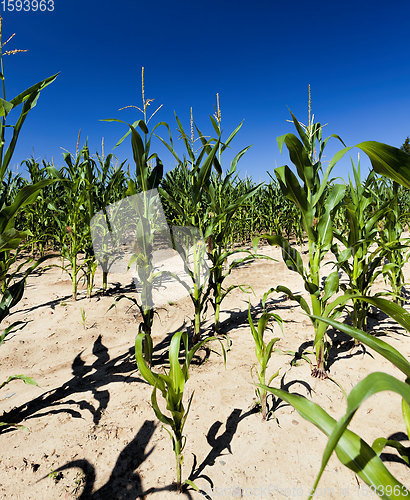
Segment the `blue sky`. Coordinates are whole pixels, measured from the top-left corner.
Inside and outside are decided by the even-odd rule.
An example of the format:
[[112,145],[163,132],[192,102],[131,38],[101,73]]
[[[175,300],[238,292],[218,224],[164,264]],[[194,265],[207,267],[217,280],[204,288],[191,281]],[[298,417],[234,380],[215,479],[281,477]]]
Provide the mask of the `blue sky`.
[[[338,133],[348,146],[367,140],[375,140],[399,147],[410,132],[410,69],[408,48],[410,44],[410,1],[400,0],[391,2],[379,1],[278,2],[273,0],[187,2],[121,0],[116,2],[101,0],[55,0],[55,12],[3,12],[3,40],[17,32],[7,48],[29,49],[28,53],[9,56],[5,59],[7,99],[52,73],[61,72],[56,81],[44,90],[23,128],[13,161],[13,168],[33,153],[37,159],[53,159],[56,165],[62,165],[62,147],[74,152],[79,129],[93,151],[100,150],[102,136],[107,154],[126,130],[120,124],[101,122],[105,118],[117,118],[132,122],[141,116],[136,110],[118,111],[120,107],[132,104],[141,106],[141,67],[145,66],[145,90],[147,98],[154,98],[153,108],[164,105],[151,123],[166,121],[175,132],[174,111],[188,129],[191,105],[195,121],[205,134],[211,132],[208,114],[213,114],[216,92],[220,94],[223,129],[227,135],[244,119],[243,126],[226,157],[228,163],[234,154],[249,144],[253,146],[239,163],[239,173],[251,175],[256,181],[267,179],[266,171],[289,162],[286,153],[280,155],[276,141],[277,136],[293,131],[293,125],[287,122],[290,108],[302,123],[307,121],[308,83],[312,89],[312,109],[319,122],[326,123],[325,135]],[[153,146],[163,160],[166,170],[175,164],[158,141]],[[125,143],[114,151],[119,159],[132,158],[129,144]],[[350,163],[347,159],[336,167],[334,174],[346,178]],[[336,141],[326,153],[327,160],[340,148]]]

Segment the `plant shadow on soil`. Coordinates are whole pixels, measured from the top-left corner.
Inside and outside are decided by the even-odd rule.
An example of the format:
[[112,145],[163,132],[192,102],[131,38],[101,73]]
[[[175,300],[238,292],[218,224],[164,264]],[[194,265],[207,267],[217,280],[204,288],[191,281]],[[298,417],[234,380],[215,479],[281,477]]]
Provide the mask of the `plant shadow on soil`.
[[[81,500],[104,500],[110,498],[127,500],[144,499],[152,493],[164,491],[177,491],[174,483],[160,487],[152,487],[144,492],[141,475],[136,471],[141,465],[153,452],[154,448],[146,450],[157,426],[153,421],[146,420],[134,438],[121,452],[106,484],[97,490],[93,491],[97,473],[94,465],[85,459],[80,459],[69,462],[56,469],[55,472],[62,472],[74,468],[80,469],[83,475],[82,493],[77,498]],[[198,479],[205,479],[213,489],[213,481],[203,472],[206,467],[213,467],[217,459],[225,454],[224,452],[232,453],[231,448],[231,443],[240,422],[258,410],[253,409],[243,413],[241,409],[235,408],[228,417],[225,424],[225,430],[221,432],[222,422],[217,421],[212,424],[206,436],[211,449],[200,465],[194,453],[194,462],[188,479],[194,482]],[[183,493],[186,498],[193,499],[190,492],[185,486]],[[201,494],[208,499],[212,499],[206,491],[200,490]]]
[[146,494],[143,491],[142,479],[140,475],[137,471],[138,467],[150,456],[154,449],[154,445],[148,452],[147,448],[157,426],[153,421],[146,420],[134,438],[121,452],[118,457],[115,465],[106,484],[101,487],[97,491],[93,491],[96,478],[96,469],[87,459],[80,459],[69,462],[55,470],[55,472],[62,472],[69,469],[76,468],[81,470],[83,475],[83,482],[82,493],[77,498],[80,500],[95,500],[118,499],[128,500],[139,498],[144,499]]
[[[132,375],[137,369],[136,364],[131,355],[131,350],[114,358],[110,359],[107,347],[102,343],[100,335],[94,342],[92,352],[96,358],[94,362],[87,365],[81,357],[83,350],[76,356],[72,364],[72,371],[73,377],[59,387],[48,391],[28,402],[7,412],[3,413],[2,420],[9,423],[17,424],[25,420],[51,414],[68,413],[74,418],[82,418],[81,412],[76,409],[87,410],[92,414],[95,426],[99,423],[102,413],[107,407],[110,397],[109,391],[104,387],[113,382],[119,383],[130,382],[145,382],[140,378]],[[92,404],[85,400],[78,401],[66,398],[91,391],[97,405]],[[1,432],[9,432],[14,429],[9,427]]]

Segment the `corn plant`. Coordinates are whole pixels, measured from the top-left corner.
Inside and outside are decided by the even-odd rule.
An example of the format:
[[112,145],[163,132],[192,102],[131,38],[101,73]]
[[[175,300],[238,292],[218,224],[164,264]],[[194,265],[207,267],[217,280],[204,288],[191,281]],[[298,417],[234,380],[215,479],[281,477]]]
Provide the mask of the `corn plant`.
[[[93,214],[92,195],[93,188],[91,171],[93,167],[87,145],[75,153],[74,159],[70,152],[63,155],[66,166],[59,170],[52,165],[46,167],[50,178],[59,181],[64,191],[64,204],[57,206],[53,206],[53,215],[58,228],[57,234],[62,238],[58,242],[63,261],[61,268],[69,274],[72,284],[72,297],[76,301],[80,279],[87,277],[90,255],[85,251],[90,248],[91,241],[89,224]],[[82,253],[86,253],[85,259],[80,263],[80,257]],[[68,260],[68,265],[63,262]]]
[[[405,284],[403,272],[403,268],[408,259],[408,255],[406,251],[408,244],[408,239],[403,239],[404,224],[408,213],[401,211],[399,200],[399,193],[400,185],[396,182],[391,182],[382,177],[377,184],[377,194],[381,200],[387,199],[388,206],[384,215],[384,219],[379,226],[380,244],[385,248],[385,257],[387,261],[384,265],[382,270],[385,280],[390,284],[393,294],[394,300],[400,303],[402,294],[402,290]],[[398,245],[401,241],[402,245]]]
[[[348,397],[346,414],[337,422],[319,406],[303,397],[273,388],[264,387],[278,397],[294,406],[302,417],[310,421],[329,437],[322,459],[322,464],[309,498],[313,497],[323,472],[333,451],[335,451],[341,463],[352,470],[383,499],[408,498],[409,489],[393,477],[379,457],[384,445],[395,447],[403,457],[408,459],[408,453],[400,443],[380,437],[370,446],[356,434],[347,428],[358,408],[367,398],[380,391],[388,390],[396,393],[402,397],[402,413],[408,437],[410,437],[410,363],[401,353],[387,343],[357,328],[336,321],[327,317],[313,316],[312,319],[322,322],[345,333],[374,350],[390,362],[404,374],[405,381],[382,372],[372,373],[354,387]],[[391,146],[368,140],[356,146],[368,154],[375,171],[406,187],[410,187],[410,156]],[[410,314],[402,307],[381,297],[350,296],[364,301],[380,309],[410,332]]]
[[[221,168],[216,156],[220,142],[219,138],[215,143],[209,143],[210,150],[203,145],[199,150],[198,155],[194,150],[194,139],[192,134],[190,139],[185,132],[179,119],[176,117],[178,128],[188,153],[188,158],[180,158],[174,148],[171,134],[169,130],[169,143],[160,137],[160,139],[177,161],[177,167],[183,173],[179,174],[188,180],[174,189],[177,193],[176,198],[164,188],[160,187],[159,191],[162,198],[173,208],[185,225],[197,228],[206,240],[211,234],[207,229],[207,221],[209,213],[206,202],[207,194],[207,187],[210,181],[211,172],[213,164],[221,172]],[[194,306],[194,332],[192,342],[197,343],[201,334],[201,319],[207,305],[207,301],[210,291],[205,282],[194,279],[194,286],[190,292],[190,296]],[[194,261],[193,265],[199,269],[202,263]],[[180,206],[177,200],[183,197],[184,203]],[[194,269],[190,269],[190,274],[194,273]]]
[[[186,332],[177,332],[172,337],[169,349],[169,372],[164,374],[154,372],[146,363],[143,344],[145,333],[141,333],[136,337],[135,346],[135,355],[138,367],[142,377],[153,387],[151,402],[156,418],[171,430],[165,427],[171,438],[176,461],[176,484],[178,491],[182,491],[182,475],[183,453],[187,438],[183,435],[184,426],[188,416],[194,393],[189,397],[187,405],[183,404],[185,385],[189,377],[189,367],[196,352],[207,342],[215,339],[215,337],[209,337],[203,341],[196,344],[189,350],[188,345],[188,336]],[[166,404],[168,415],[161,410],[157,400],[157,390],[159,390]],[[182,367],[179,361],[181,339],[183,344]],[[221,342],[223,353],[225,360],[225,351]],[[193,485],[190,480],[184,482]]]
[[[347,410],[344,416],[337,422],[333,419],[319,406],[300,396],[292,395],[276,389],[267,389],[277,396],[293,405],[304,418],[310,421],[326,434],[329,438],[326,448],[323,454],[321,467],[309,498],[313,496],[325,468],[334,450],[342,464],[351,469],[377,494],[384,499],[407,498],[409,493],[408,488],[394,478],[384,465],[379,456],[385,446],[393,447],[399,452],[404,460],[408,463],[409,459],[409,451],[398,441],[379,438],[374,441],[371,447],[357,435],[347,429],[349,424],[362,403],[374,394],[387,390],[394,392],[402,397],[402,411],[406,432],[410,438],[410,364],[400,352],[382,340],[354,327],[326,318],[315,317],[318,321],[322,321],[361,342],[377,352],[399,369],[406,377],[405,382],[384,372],[375,372],[369,375],[355,386],[350,393],[347,400]],[[410,314],[399,305],[379,297],[363,297],[357,297],[377,307],[390,316],[410,332]]]
[[[11,183],[4,180],[10,178],[9,167],[21,129],[28,114],[35,106],[42,89],[54,81],[57,75],[52,76],[30,87],[9,101],[6,97],[6,84],[4,72],[3,56],[8,54],[4,50],[2,39],[3,22],[0,15],[0,78],[2,82],[2,96],[0,103],[0,196],[1,203],[0,210],[0,280],[1,288],[0,311],[0,324],[10,313],[10,309],[20,301],[23,295],[25,282],[28,275],[41,262],[36,262],[23,272],[23,277],[17,277],[18,272],[22,270],[24,263],[12,272],[11,267],[16,262],[12,252],[18,253],[24,239],[31,235],[26,228],[16,228],[16,219],[19,213],[30,204],[34,202],[42,188],[48,185],[51,181],[43,180],[31,185],[18,188],[12,192],[8,189]],[[18,321],[9,326],[0,333],[0,346],[7,336],[21,328],[24,322]],[[31,378],[23,375],[13,375],[0,384],[0,389],[13,380],[19,379],[28,384],[36,384]],[[7,123],[8,114],[21,105],[23,105],[19,116],[14,125]],[[6,127],[10,130],[10,139],[6,142]],[[3,428],[7,423],[0,423]]]
[[[376,279],[387,268],[383,265],[383,261],[392,250],[388,250],[399,245],[396,239],[384,244],[378,241],[379,226],[389,208],[391,199],[377,207],[376,193],[373,188],[375,184],[375,174],[373,170],[362,184],[360,173],[360,159],[357,168],[352,160],[353,171],[355,183],[350,179],[345,203],[343,207],[345,211],[347,223],[346,227],[341,230],[335,229],[334,234],[336,239],[344,246],[340,247],[335,241],[331,248],[337,260],[336,263],[337,267],[345,272],[348,282],[341,285],[342,291],[358,295],[367,295]],[[353,299],[353,304],[351,316],[353,326],[363,330],[367,329],[368,304],[357,299]]]
[[[335,317],[340,314],[343,305],[337,300],[329,301],[339,289],[339,277],[337,271],[329,273],[322,287],[320,276],[322,262],[332,243],[333,237],[332,216],[345,194],[345,185],[330,185],[328,178],[337,161],[342,157],[345,151],[336,153],[322,177],[321,161],[328,138],[322,141],[322,127],[309,116],[308,126],[302,126],[292,114],[293,122],[300,136],[300,141],[295,135],[290,133],[278,138],[279,149],[282,150],[283,144],[287,146],[291,159],[294,163],[299,177],[303,184],[303,188],[292,170],[286,165],[275,170],[282,191],[299,209],[301,220],[308,239],[309,259],[307,266],[304,266],[301,255],[286,239],[279,235],[263,235],[270,245],[281,246],[283,259],[289,270],[296,272],[302,277],[306,289],[310,296],[311,307],[300,295],[294,295],[287,287],[278,287],[276,290],[287,294],[292,300],[296,300],[307,313]],[[326,340],[326,326],[322,323],[312,320],[315,333],[314,344],[317,365],[311,375],[325,379],[328,344]],[[260,238],[255,238],[254,245],[256,246]],[[320,152],[316,155],[316,146]],[[332,135],[337,139],[341,140],[338,136]]]
[[[1,303],[2,319],[8,315],[10,310],[22,297],[26,276],[34,269],[33,265],[23,273],[23,278],[15,282],[18,273],[23,267],[24,263],[12,272],[12,268],[16,262],[16,255],[21,247],[22,241],[32,234],[25,228],[16,228],[16,219],[23,209],[34,202],[42,189],[50,184],[50,180],[40,180],[32,185],[27,185],[19,188],[14,184],[15,189],[9,189],[12,185],[9,167],[21,129],[30,110],[36,106],[41,90],[50,84],[57,78],[56,74],[30,87],[9,101],[6,97],[6,84],[5,80],[3,58],[6,54],[2,40],[2,19],[0,15],[0,65],[3,97],[0,101],[0,196],[1,203],[0,210],[0,269]],[[23,105],[19,116],[14,125],[7,123],[8,114],[21,105]],[[6,128],[11,129],[11,140],[6,141]],[[8,328],[8,334],[12,331]]]
[[[156,153],[150,153],[151,142],[153,134],[157,127],[165,125],[162,121],[156,125],[150,134],[146,124],[143,120],[138,120],[132,125],[117,119],[109,119],[104,121],[124,123],[128,126],[129,130],[118,142],[116,146],[120,145],[130,133],[133,156],[136,166],[136,174],[135,179],[129,178],[126,196],[140,195],[143,202],[136,207],[138,214],[138,219],[135,223],[135,230],[138,235],[138,244],[128,266],[135,264],[139,282],[142,288],[140,310],[143,320],[140,324],[140,332],[145,332],[145,349],[147,362],[151,364],[153,347],[151,333],[154,315],[153,298],[153,282],[156,272],[152,263],[155,221],[152,220],[153,214],[158,212],[159,197],[155,194],[163,174],[163,164]],[[151,167],[153,160],[157,161],[155,167]],[[143,134],[144,138],[142,138],[138,128]]]
[[[223,283],[232,270],[242,263],[253,258],[251,252],[247,251],[248,255],[228,264],[228,258],[241,250],[228,248],[229,240],[234,228],[233,219],[237,212],[259,189],[260,185],[250,187],[235,197],[232,186],[234,182],[238,162],[250,147],[245,148],[235,156],[227,174],[223,176],[221,161],[222,155],[241,128],[241,123],[223,143],[221,139],[220,114],[216,113],[216,118],[211,116],[211,122],[217,137],[213,138],[207,137],[196,127],[199,137],[195,140],[193,119],[191,113],[191,137],[185,132],[179,119],[175,118],[189,158],[180,158],[173,147],[171,133],[168,142],[161,140],[177,161],[178,177],[183,180],[176,189],[172,184],[172,190],[165,188],[171,186],[169,180],[160,190],[161,195],[168,205],[173,208],[184,225],[190,225],[199,229],[207,243],[207,253],[210,265],[210,275],[208,285],[195,286],[191,298],[194,304],[195,314],[193,343],[197,342],[200,337],[201,316],[209,299],[214,309],[215,331],[218,332],[220,323],[220,310],[222,301],[237,285],[224,289]],[[202,142],[200,148],[195,152],[195,143],[198,139]],[[214,165],[215,171],[211,171]]]
[[[211,176],[207,190],[208,200],[208,219],[206,225],[205,235],[208,243],[208,256],[211,263],[209,284],[212,294],[210,299],[214,310],[214,322],[215,332],[219,332],[220,322],[220,310],[222,302],[231,291],[238,287],[243,290],[250,288],[246,285],[234,285],[224,288],[224,282],[234,268],[246,262],[257,258],[249,251],[229,248],[229,236],[234,230],[234,218],[237,211],[251,199],[260,188],[260,184],[244,190],[241,194],[233,199],[231,185],[234,181],[238,162],[250,147],[246,147],[237,154],[232,161],[228,173],[224,176],[218,172]],[[226,143],[218,145],[218,161],[221,165],[221,156],[241,128],[241,123],[227,139]],[[211,116],[211,122],[219,138],[222,134],[220,121],[216,120]],[[246,257],[241,257],[229,262],[229,258],[238,253],[246,253]],[[203,146],[210,152],[212,147],[201,135]]]
[[281,328],[283,320],[276,314],[264,311],[258,322],[256,329],[252,319],[250,305],[249,301],[248,312],[248,320],[253,338],[255,343],[255,351],[259,367],[255,369],[259,385],[256,386],[256,393],[258,400],[257,404],[260,406],[262,415],[262,420],[266,420],[268,416],[267,405],[267,398],[266,389],[260,386],[268,385],[279,375],[279,370],[274,373],[266,383],[266,372],[267,366],[272,354],[275,343],[279,340],[279,336],[272,339],[266,344],[264,337],[265,330],[270,319],[274,318]]
[[[104,155],[104,149],[101,156],[97,153],[97,160],[96,164],[97,172],[93,184],[95,188],[94,197],[94,212],[102,211],[107,221],[106,207],[122,199],[126,190],[126,177],[123,168],[126,162],[124,161],[119,165],[113,166],[112,162],[113,158],[113,154]],[[109,267],[109,262],[103,263],[102,290],[104,294],[107,290]]]

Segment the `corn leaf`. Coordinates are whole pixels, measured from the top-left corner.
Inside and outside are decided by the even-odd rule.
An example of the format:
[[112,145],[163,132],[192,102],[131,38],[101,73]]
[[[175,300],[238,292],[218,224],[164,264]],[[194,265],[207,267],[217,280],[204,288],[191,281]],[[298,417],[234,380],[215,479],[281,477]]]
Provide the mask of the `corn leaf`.
[[[346,428],[337,443],[335,451],[341,463],[356,473],[368,485],[377,488],[383,487],[384,494],[379,496],[386,500],[407,498],[405,486],[395,479],[372,448],[356,434]],[[261,385],[259,386],[272,393],[279,398],[292,405],[299,413],[304,418],[312,423],[329,437],[337,426],[337,422],[324,410],[318,405],[301,396],[295,395],[282,390]],[[399,491],[394,495],[388,495],[384,492],[391,489],[392,491]]]
[[374,350],[384,357],[393,364],[408,377],[410,377],[410,364],[402,354],[389,344],[378,338],[366,333],[361,330],[328,318],[312,315],[311,318],[321,321],[353,337]]

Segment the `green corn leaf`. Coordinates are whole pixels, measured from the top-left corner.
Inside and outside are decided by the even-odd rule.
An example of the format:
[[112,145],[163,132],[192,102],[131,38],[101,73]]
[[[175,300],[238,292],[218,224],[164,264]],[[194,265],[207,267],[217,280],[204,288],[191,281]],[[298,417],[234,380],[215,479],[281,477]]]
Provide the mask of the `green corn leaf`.
[[261,338],[260,337],[258,330],[255,328],[251,315],[250,301],[249,300],[248,309],[248,320],[251,330],[252,335],[256,345],[258,358],[263,349],[263,342]]
[[[378,338],[368,334],[359,329],[353,327],[328,318],[311,315],[311,318],[321,321],[351,336],[374,350],[384,357],[393,364],[408,377],[410,377],[410,364],[402,354],[389,344]],[[357,298],[357,296],[349,296],[352,298]]]
[[326,199],[326,204],[325,202],[326,209],[328,212],[332,212],[339,204],[343,199],[345,195],[346,190],[346,186],[345,185],[337,184],[332,187]]
[[373,442],[372,447],[378,456],[382,453],[383,449],[387,446],[395,448],[398,452],[404,461],[410,466],[410,448],[403,446],[399,441],[386,439],[387,438],[378,438]]
[[280,285],[280,286],[276,287],[275,291],[285,293],[290,299],[295,301],[299,303],[299,304],[305,312],[309,315],[311,314],[310,308],[305,300],[302,296],[293,294],[290,289],[284,286]]
[[10,334],[14,333],[23,328],[27,325],[27,322],[23,321],[16,321],[10,325],[6,328],[4,330],[0,335],[0,346],[2,345],[6,337]]
[[[364,401],[376,393],[389,390],[398,393],[410,403],[410,385],[403,382],[388,374],[380,372],[373,372],[355,386],[350,393],[347,400],[348,406],[346,414],[339,420],[333,429],[322,457],[322,463],[321,468],[315,483],[316,487],[333,451],[336,447],[343,434],[347,428],[357,410]],[[369,485],[377,486],[374,482],[365,482]],[[380,481],[383,477],[377,478],[374,478]]]
[[139,333],[136,338],[135,343],[135,356],[138,368],[140,372],[142,377],[151,385],[159,388],[163,392],[165,388],[163,380],[149,368],[144,358],[143,353],[143,340],[146,334],[142,333]]
[[410,155],[399,149],[376,141],[366,141],[355,145],[360,149],[367,154],[370,159],[374,170],[378,173],[385,176],[402,185],[410,189]]
[[9,102],[15,107],[24,102],[34,93],[37,93],[50,84],[56,79],[59,73],[51,76],[45,79],[30,87],[18,95]]
[[[406,426],[407,436],[410,441],[410,405],[404,398],[402,401],[402,412],[404,421]],[[409,378],[406,382],[410,383]]]
[[0,251],[14,250],[18,248],[22,240],[26,238],[31,235],[31,232],[27,230],[25,231],[18,231],[13,228],[6,230],[0,234]]
[[159,407],[157,400],[156,391],[157,391],[157,387],[155,384],[151,396],[151,403],[154,410],[155,414],[159,421],[166,425],[173,426],[173,420],[168,417],[162,413]]
[[333,238],[332,218],[330,212],[325,212],[320,218],[317,226],[318,238],[320,245],[324,251],[330,248]]
[[334,271],[328,275],[325,281],[324,288],[324,294],[322,300],[325,302],[333,295],[337,292],[339,285],[339,275],[337,271]]
[[289,109],[293,122],[302,140],[304,146],[306,150],[310,150],[310,144],[309,139],[307,135],[297,119]]
[[[222,147],[222,151],[224,151],[229,145],[237,134],[241,128],[244,122],[243,119],[242,121],[235,129],[224,143]],[[249,149],[250,145],[248,148],[245,148],[246,150]]]
[[389,300],[378,297],[358,296],[358,299],[362,300],[371,304],[375,306],[381,310],[392,318],[405,328],[410,333],[410,313],[403,308],[399,305]]
[[38,383],[33,379],[24,375],[12,375],[14,376],[9,376],[4,382],[0,384],[0,389],[1,389],[6,385],[12,381],[17,380],[22,380],[25,384],[32,385],[39,387]]
[[[274,337],[276,338],[271,339],[269,343],[266,346],[264,355],[262,361],[261,365],[262,367],[266,367],[270,359],[272,352],[274,346],[276,342],[280,340],[280,338],[278,337]],[[272,377],[268,383],[269,384],[273,378],[277,377],[278,372],[276,372]]]
[[331,172],[335,165],[352,147],[346,147],[335,154],[329,164],[327,168],[323,177],[321,185],[316,193],[313,198],[313,207],[315,207],[318,203],[325,191],[328,186],[328,179]]
[[178,332],[174,334],[171,340],[169,351],[169,358],[170,366],[169,375],[172,380],[173,389],[178,393],[182,393],[184,388],[185,383],[187,379],[187,373],[184,374],[179,363],[179,354],[181,337],[183,334],[183,332]]
[[296,167],[299,176],[302,181],[305,182],[309,189],[312,189],[314,184],[314,170],[306,150],[303,145],[301,141],[292,133],[288,133],[285,137],[285,143],[288,149],[290,158],[292,162]]
[[[383,486],[385,492],[387,487],[393,491],[395,486],[400,493],[393,496],[384,495],[381,497],[387,500],[406,498],[406,488],[392,476],[383,463],[371,447],[356,434],[349,430],[345,429],[336,445],[335,450],[338,457],[341,463],[353,471],[367,484],[376,488]],[[282,390],[260,385],[260,387],[272,393],[279,398],[292,405],[299,413],[304,418],[312,423],[329,437],[338,423],[318,405],[301,396],[295,395]],[[313,494],[308,497],[312,498]]]
[[275,169],[275,174],[280,184],[282,191],[287,198],[294,202],[296,206],[300,209],[303,214],[305,214],[307,210],[307,201],[306,194],[300,185],[296,177],[287,165]]
[[0,99],[0,117],[7,116],[7,115],[13,108],[13,104],[1,98]]

